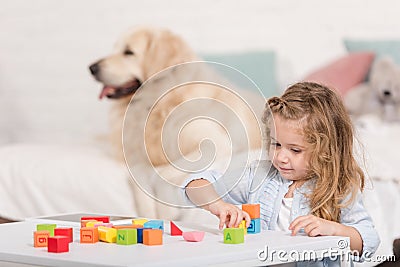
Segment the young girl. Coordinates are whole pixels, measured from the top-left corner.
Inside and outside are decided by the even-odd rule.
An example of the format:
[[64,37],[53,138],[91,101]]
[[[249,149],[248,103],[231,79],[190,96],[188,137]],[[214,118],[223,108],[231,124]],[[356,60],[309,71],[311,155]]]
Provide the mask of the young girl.
[[361,195],[364,185],[364,175],[353,156],[353,131],[351,122],[340,98],[333,90],[316,83],[302,82],[290,86],[281,97],[273,97],[268,100],[264,114],[263,121],[266,125],[267,144],[270,161],[258,161],[240,171],[222,174],[215,171],[205,172],[189,179],[185,184],[186,195],[195,204],[209,211],[220,218],[220,230],[225,225],[229,227],[237,226],[244,218],[249,226],[250,216],[235,205],[246,203],[260,203],[262,229],[290,231],[293,236],[303,230],[308,236],[329,235],[346,236],[350,238],[350,248],[364,257],[371,257],[378,247],[380,241],[371,219],[363,205]]

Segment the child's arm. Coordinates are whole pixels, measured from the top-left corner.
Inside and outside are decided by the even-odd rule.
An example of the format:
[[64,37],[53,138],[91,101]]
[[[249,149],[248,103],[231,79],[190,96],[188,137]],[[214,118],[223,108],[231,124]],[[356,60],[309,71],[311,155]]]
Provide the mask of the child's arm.
[[208,181],[204,179],[197,179],[190,182],[185,188],[186,194],[191,201],[196,205],[209,211],[220,219],[219,230],[223,228],[224,224],[228,227],[238,227],[238,226],[244,218],[246,221],[246,227],[249,227],[251,219],[249,215],[234,205],[224,202],[217,193],[214,188],[212,184]]
[[296,235],[298,231],[302,228],[304,228],[305,233],[309,236],[327,235],[334,236],[345,236],[350,238],[350,250],[357,250],[361,255],[363,247],[363,242],[361,236],[357,230],[353,227],[344,225],[339,223],[319,218],[313,215],[298,216],[289,226],[289,230],[292,230],[292,235]]

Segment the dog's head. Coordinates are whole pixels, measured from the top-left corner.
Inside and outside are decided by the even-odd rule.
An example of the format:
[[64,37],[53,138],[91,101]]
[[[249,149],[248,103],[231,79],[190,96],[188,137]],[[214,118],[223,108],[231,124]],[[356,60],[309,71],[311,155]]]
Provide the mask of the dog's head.
[[100,94],[100,99],[104,97],[115,99],[132,96],[141,85],[145,81],[153,75],[162,70],[168,67],[178,64],[191,61],[195,59],[195,55],[189,47],[181,38],[167,30],[141,27],[141,28],[132,30],[123,35],[116,43],[114,53],[97,61],[89,66],[90,71],[97,81],[101,82],[104,86]]

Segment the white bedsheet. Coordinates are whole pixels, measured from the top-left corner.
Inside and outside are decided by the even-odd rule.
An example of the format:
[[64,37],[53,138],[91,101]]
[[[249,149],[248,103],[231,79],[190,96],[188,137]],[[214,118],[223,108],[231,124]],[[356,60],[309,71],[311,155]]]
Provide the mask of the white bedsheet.
[[16,219],[60,213],[71,212],[90,212],[127,215],[132,216],[136,214],[135,203],[132,193],[130,180],[125,167],[111,160],[99,150],[93,147],[83,146],[30,145],[26,144],[20,144],[0,147],[0,216]]

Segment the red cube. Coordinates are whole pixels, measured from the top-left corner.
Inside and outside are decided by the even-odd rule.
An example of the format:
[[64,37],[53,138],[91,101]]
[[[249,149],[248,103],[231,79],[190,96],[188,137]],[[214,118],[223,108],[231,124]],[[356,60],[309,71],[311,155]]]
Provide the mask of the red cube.
[[108,216],[87,216],[85,217],[81,217],[81,221],[87,220],[91,220],[102,221],[104,223],[109,223],[110,221],[110,217]]
[[67,252],[69,251],[69,238],[66,236],[55,236],[53,237],[49,237],[48,240],[48,252],[58,253]]
[[70,244],[72,241],[73,243],[73,228],[55,228],[54,231],[54,235],[57,236],[67,236],[69,239]]

